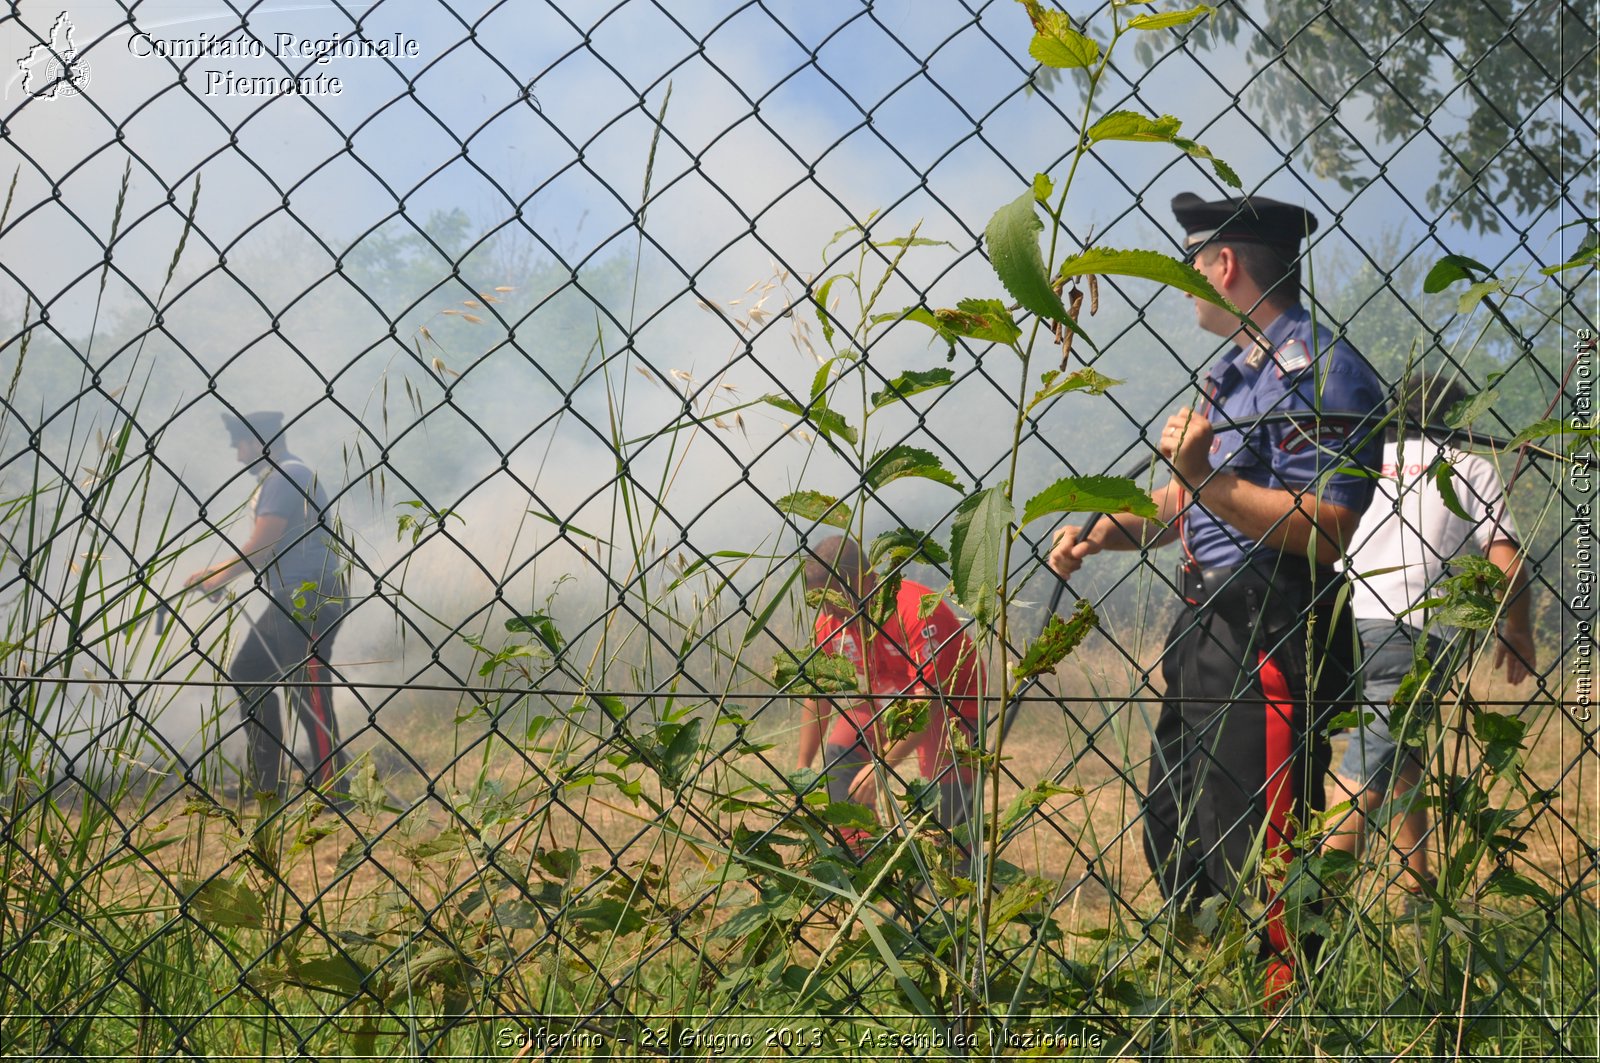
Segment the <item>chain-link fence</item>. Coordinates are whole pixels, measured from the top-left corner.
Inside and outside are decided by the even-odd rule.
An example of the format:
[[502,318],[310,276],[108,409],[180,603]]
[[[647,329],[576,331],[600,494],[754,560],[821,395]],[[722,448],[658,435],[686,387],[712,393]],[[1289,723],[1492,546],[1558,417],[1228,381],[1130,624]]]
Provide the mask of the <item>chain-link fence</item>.
[[[9,1056],[72,1057],[744,1058],[795,1055],[1420,1058],[1592,1056],[1600,1045],[1592,635],[1596,17],[1566,2],[1222,3],[1215,11],[993,3],[380,3],[12,6],[0,23],[6,58],[3,323],[4,913],[0,921],[0,1042]],[[1260,347],[1212,297],[1259,289],[1259,206],[1180,226],[1167,205],[1182,192],[1297,203],[1303,316],[1279,292],[1244,307],[1266,331]],[[1062,581],[1045,566],[1055,531],[1095,513],[1106,550]],[[1183,406],[1216,425],[1216,454],[1164,435]],[[1257,400],[1228,402],[1225,372],[1248,373]]]

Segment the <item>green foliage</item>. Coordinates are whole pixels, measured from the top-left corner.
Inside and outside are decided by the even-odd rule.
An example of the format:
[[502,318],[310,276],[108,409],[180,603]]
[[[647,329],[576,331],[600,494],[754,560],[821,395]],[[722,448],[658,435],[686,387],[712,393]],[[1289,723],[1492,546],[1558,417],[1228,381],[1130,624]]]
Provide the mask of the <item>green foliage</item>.
[[868,551],[870,563],[876,568],[886,567],[897,568],[911,560],[933,565],[942,565],[948,562],[949,554],[927,533],[901,527],[882,533],[873,539]]
[[850,507],[835,497],[811,490],[803,490],[783,496],[774,502],[774,506],[781,512],[789,513],[807,520],[831,525],[844,529],[849,529],[852,516]]
[[1156,282],[1176,289],[1216,305],[1243,319],[1247,318],[1246,314],[1217,292],[1205,276],[1188,263],[1154,251],[1092,248],[1063,260],[1057,270],[1057,276],[1064,278],[1093,275],[1122,275]]
[[844,693],[860,693],[860,680],[854,662],[842,655],[825,653],[818,651],[801,660],[788,652],[775,657],[771,675],[772,684],[777,688],[806,694],[825,695]]
[[953,353],[957,339],[964,337],[1007,345],[1013,345],[1022,334],[1001,301],[993,299],[964,299],[959,302],[957,308],[930,310],[924,307],[914,307],[898,313],[880,315],[875,321],[896,320],[902,318],[923,324],[934,330],[940,339],[944,340]]
[[1089,599],[1079,599],[1071,619],[1065,620],[1053,613],[1042,632],[1028,647],[1023,656],[1014,667],[1014,673],[1019,679],[1052,672],[1059,663],[1072,653],[1098,622],[1098,618]]
[[869,398],[874,411],[917,394],[947,386],[952,382],[953,374],[949,369],[937,368],[923,371],[908,371],[900,374],[881,390],[873,393]]
[[1082,391],[1092,395],[1102,395],[1111,387],[1124,382],[1106,376],[1088,367],[1064,374],[1056,370],[1047,371],[1041,378],[1041,388],[1028,402],[1026,408],[1029,412],[1043,402],[1069,392]]
[[[1429,208],[1485,232],[1499,232],[1504,213],[1534,216],[1546,210],[1554,193],[1553,176],[1588,173],[1592,152],[1581,137],[1572,137],[1559,117],[1546,114],[1553,73],[1576,69],[1593,39],[1592,23],[1579,8],[1552,0],[1536,0],[1517,9],[1514,29],[1467,3],[1431,8],[1425,29],[1403,11],[1378,4],[1329,5],[1320,0],[1276,0],[1257,17],[1238,5],[1222,5],[1188,37],[1188,47],[1218,50],[1218,58],[1237,63],[1231,50],[1243,34],[1253,84],[1270,129],[1296,144],[1314,173],[1352,192],[1374,178],[1372,145],[1358,144],[1327,121],[1327,104],[1318,87],[1346,86],[1344,106],[1360,108],[1372,125],[1375,145],[1400,144],[1427,130],[1442,141],[1438,173],[1414,184]],[[1593,77],[1563,80],[1564,105],[1581,115],[1600,112],[1600,85]],[[1574,181],[1562,188],[1590,214],[1597,202],[1594,182]],[[1457,77],[1439,77],[1441,67],[1472,72],[1471,84],[1493,89],[1463,96]],[[1457,100],[1461,108],[1446,128],[1431,119]],[[1157,54],[1149,40],[1139,41],[1135,53],[1146,64]],[[1382,55],[1381,76],[1374,76],[1374,57]]]
[[203,924],[217,928],[238,927],[261,929],[266,923],[266,914],[258,895],[249,885],[235,880],[217,877],[201,882],[186,881],[180,884],[187,899],[188,910]]
[[1136,15],[1129,19],[1127,24],[1130,28],[1147,31],[1171,28],[1188,24],[1203,16],[1215,13],[1216,9],[1213,5],[1201,4],[1186,10]]
[[1479,275],[1487,277],[1493,272],[1489,267],[1467,256],[1448,254],[1439,259],[1428,273],[1423,283],[1423,291],[1428,294],[1435,294],[1441,292],[1458,281],[1465,280],[1470,284],[1476,282]]
[[552,617],[542,612],[515,617],[505,622],[505,631],[513,633],[526,633],[535,635],[550,654],[559,654],[566,643]]
[[1000,604],[996,597],[999,581],[999,567],[1014,514],[1008,484],[1003,483],[968,496],[959,506],[952,524],[950,555],[955,597],[981,624],[991,620]]
[[887,742],[892,744],[926,730],[929,722],[930,704],[926,699],[896,699],[885,712],[883,718]]
[[985,241],[995,273],[1008,292],[1025,308],[1043,319],[1063,325],[1092,345],[1092,341],[1069,314],[1060,297],[1052,287],[1038,241],[1043,226],[1037,215],[1034,193],[1031,189],[995,212],[985,231]]
[[776,408],[803,418],[825,437],[831,439],[836,437],[853,446],[857,440],[856,430],[842,416],[817,399],[803,406],[781,395],[770,394],[762,397],[761,401]]
[[1062,12],[1046,8],[1036,0],[1022,0],[1036,33],[1029,45],[1029,54],[1044,65],[1059,69],[1080,68],[1092,66],[1100,57],[1100,47],[1095,41],[1075,29],[1069,16]]
[[1159,511],[1153,499],[1135,482],[1127,478],[1108,476],[1075,476],[1060,479],[1027,501],[1021,523],[1026,525],[1042,516],[1055,513],[1129,513],[1149,519],[1158,519]]
[[[1177,136],[1182,124],[1177,118],[1167,115],[1154,119],[1137,112],[1117,111],[1105,115],[1087,130],[1086,137],[1090,144],[1108,140],[1138,141],[1170,144],[1190,155],[1210,162],[1217,176],[1227,184],[1242,190],[1241,181],[1235,172],[1208,149],[1194,141]],[[1158,28],[1138,25],[1141,18],[1159,19],[1173,16],[1138,16],[1128,24],[1134,28]],[[1191,12],[1172,13],[1184,21],[1210,8],[1201,8]]]
[[914,477],[925,479],[962,491],[962,486],[952,473],[945,469],[939,459],[927,450],[901,444],[873,456],[864,474],[863,482],[876,489],[901,478]]

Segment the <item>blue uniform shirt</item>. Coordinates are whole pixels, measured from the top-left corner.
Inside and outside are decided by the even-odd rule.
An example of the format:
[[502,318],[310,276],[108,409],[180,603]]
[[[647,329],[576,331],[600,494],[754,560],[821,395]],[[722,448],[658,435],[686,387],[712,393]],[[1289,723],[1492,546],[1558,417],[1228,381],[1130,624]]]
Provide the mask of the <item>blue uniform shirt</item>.
[[254,560],[264,573],[267,590],[284,602],[294,598],[306,583],[314,583],[325,597],[340,597],[341,562],[331,536],[322,522],[328,515],[328,499],[314,473],[302,462],[290,454],[276,454],[266,466],[250,502],[254,517],[279,516],[285,520],[285,532],[271,555]]
[[[1252,348],[1233,347],[1210,368],[1205,383],[1212,407],[1206,414],[1216,429],[1211,464],[1261,487],[1311,490],[1323,499],[1362,512],[1372,501],[1382,450],[1381,422],[1386,410],[1385,391],[1377,374],[1347,342],[1332,341],[1327,329],[1313,330],[1308,310],[1296,303],[1264,329],[1273,353],[1263,358]],[[1263,552],[1273,552],[1209,513],[1202,505],[1191,505],[1179,520],[1187,554],[1202,568],[1230,566]],[[1253,424],[1262,413],[1307,411],[1304,419]],[[1373,477],[1337,471],[1352,466],[1372,470]]]

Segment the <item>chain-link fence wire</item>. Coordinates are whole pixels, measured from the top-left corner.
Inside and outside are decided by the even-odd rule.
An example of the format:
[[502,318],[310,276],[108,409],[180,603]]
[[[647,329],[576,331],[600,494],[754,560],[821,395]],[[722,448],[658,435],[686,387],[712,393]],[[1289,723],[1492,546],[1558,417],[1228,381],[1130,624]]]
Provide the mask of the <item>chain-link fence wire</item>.
[[[1455,560],[1430,624],[1434,684],[1408,701],[1424,821],[1410,839],[1398,791],[1358,818],[1333,778],[1325,802],[1250,838],[1238,892],[1200,907],[1167,901],[1143,845],[1168,628],[1207,624],[1168,548],[1095,557],[1065,588],[1098,616],[1066,663],[1005,697],[1061,582],[1043,568],[1051,522],[1029,523],[1010,556],[1006,618],[956,619],[951,536],[964,495],[1014,479],[1013,497],[1148,458],[1171,410],[1195,402],[1224,341],[1198,330],[1176,294],[1107,274],[1083,306],[1073,360],[1117,380],[1102,394],[1063,393],[1015,418],[1036,385],[1004,344],[936,339],[910,312],[1000,293],[985,257],[984,224],[1044,171],[1062,181],[1084,129],[1085,72],[1037,69],[1022,5],[680,4],[331,6],[308,11],[99,5],[7,13],[5,276],[5,918],[0,950],[7,1052],[56,1055],[710,1055],[1055,1050],[1123,1054],[1582,1054],[1595,1044],[1591,449],[1547,424],[1530,446],[1502,444],[1539,420],[1592,421],[1593,227],[1595,18],[1568,4],[1224,5],[1202,20],[1140,29],[1096,76],[1094,113],[1173,114],[1256,193],[1304,205],[1321,220],[1302,263],[1307,307],[1364,354],[1400,410],[1413,369],[1449,377],[1476,399],[1394,418],[1401,466],[1464,512],[1479,551],[1516,544],[1518,579]],[[876,767],[868,808],[846,799],[857,769],[797,770],[814,696],[859,684],[853,664],[815,649],[818,606],[853,615],[859,652],[981,682],[985,696],[878,697],[856,716],[878,746],[930,733],[930,754]],[[1178,253],[1173,194],[1231,195],[1220,170],[1162,144],[1103,143],[1084,158],[1055,239]],[[804,563],[827,573],[842,530],[862,537],[899,613],[849,578],[805,591]],[[1513,685],[1493,658],[1520,597],[1531,618],[1530,678]],[[1300,624],[1269,650],[1315,668],[1329,649]],[[1250,677],[1225,718],[1275,713],[1274,692]],[[1205,788],[1236,782],[1231,752],[1197,748]],[[1359,861],[1332,855],[1360,820],[1367,824]],[[1072,10],[1105,43],[1112,10]],[[1335,706],[1312,699],[1309,750]],[[1270,778],[1247,799],[1277,808]]]

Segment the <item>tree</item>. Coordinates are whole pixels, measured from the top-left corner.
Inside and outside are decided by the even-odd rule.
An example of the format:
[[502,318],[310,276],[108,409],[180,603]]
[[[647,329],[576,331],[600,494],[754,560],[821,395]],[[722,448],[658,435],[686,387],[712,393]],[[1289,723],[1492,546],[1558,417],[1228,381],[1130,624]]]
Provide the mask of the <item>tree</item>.
[[[1222,0],[1212,16],[1197,24],[1188,40],[1212,51],[1247,37],[1246,55],[1261,74],[1253,83],[1271,127],[1298,143],[1313,171],[1351,191],[1372,180],[1389,153],[1367,150],[1350,133],[1355,124],[1370,119],[1384,145],[1395,146],[1422,135],[1436,141],[1440,153],[1436,179],[1424,192],[1429,210],[1481,231],[1498,232],[1509,216],[1538,214],[1564,198],[1579,213],[1594,214],[1597,196],[1592,171],[1598,82],[1592,74],[1597,38],[1592,6],[1554,0],[1442,0],[1421,4],[1368,3],[1364,0],[1277,0],[1261,5]],[[1157,56],[1159,41],[1140,40],[1137,55],[1147,64]]]

